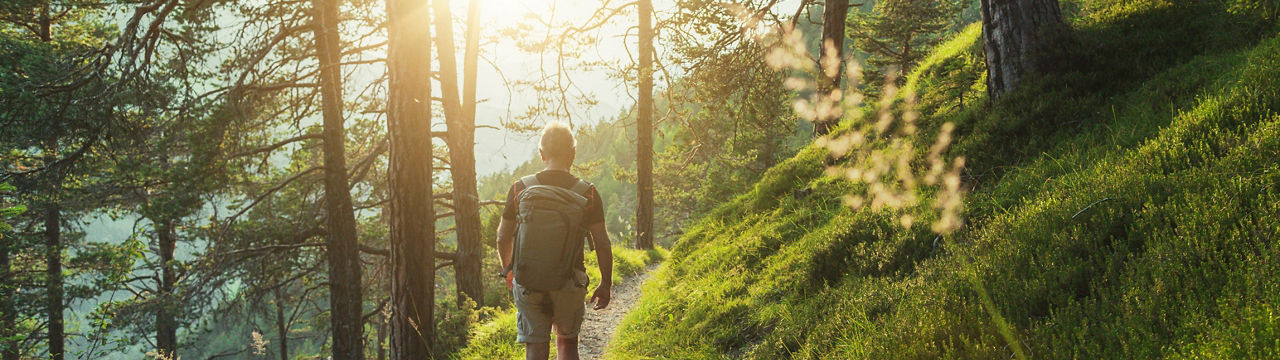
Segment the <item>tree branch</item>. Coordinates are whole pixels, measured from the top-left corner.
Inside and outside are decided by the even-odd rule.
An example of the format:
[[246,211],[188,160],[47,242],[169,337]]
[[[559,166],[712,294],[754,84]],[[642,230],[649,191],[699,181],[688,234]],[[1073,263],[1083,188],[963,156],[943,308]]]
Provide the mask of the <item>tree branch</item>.
[[292,143],[307,140],[314,139],[323,140],[323,134],[317,133],[307,134],[297,136],[266,146],[239,152],[228,155],[228,158],[233,158],[273,151],[279,148]]
[[310,173],[323,169],[322,167],[316,166],[295,174],[273,187],[259,196],[247,206],[241,209],[235,214],[228,218],[224,223],[224,232],[226,226],[261,202],[266,198],[293,182]]
[[388,257],[386,256],[390,256],[389,249],[372,247],[372,246],[360,244],[360,252],[367,254]]
[[353,169],[352,173],[348,175],[348,183],[349,188],[353,188],[358,183],[367,175],[369,169],[370,169],[374,159],[387,151],[389,146],[387,141],[382,141],[371,153],[367,155],[358,162]]

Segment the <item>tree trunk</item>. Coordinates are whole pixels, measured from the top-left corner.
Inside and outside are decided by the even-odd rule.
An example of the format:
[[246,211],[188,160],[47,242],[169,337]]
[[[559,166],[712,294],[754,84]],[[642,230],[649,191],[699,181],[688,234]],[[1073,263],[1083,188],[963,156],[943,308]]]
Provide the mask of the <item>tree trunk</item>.
[[285,303],[280,288],[275,288],[276,310],[276,320],[277,334],[280,350],[280,360],[289,360],[289,351],[288,338],[289,324],[285,321],[284,310]]
[[359,359],[363,357],[361,274],[356,227],[347,179],[347,169],[345,163],[345,147],[344,120],[342,110],[342,82],[340,65],[341,53],[339,35],[339,0],[313,0],[313,28],[320,71],[320,90],[322,99],[324,176],[327,240],[328,274],[329,279],[332,333],[332,355],[335,360]]
[[38,35],[42,42],[50,42],[52,38],[51,26],[50,5],[51,7],[50,1],[44,1],[41,5],[40,13],[37,24],[39,31]]
[[1056,45],[1067,30],[1061,16],[1058,0],[981,0],[983,28],[983,41],[988,73],[987,83],[989,96],[994,100],[1015,87],[1024,76],[1042,70],[1039,65],[1039,57],[1043,51]]
[[[818,99],[830,99],[834,91],[839,88],[843,69],[843,55],[846,19],[849,6],[848,0],[827,0],[824,5],[823,24],[821,37],[820,62],[819,71],[821,75],[818,86]],[[814,137],[827,135],[830,131],[839,121],[839,112],[819,114],[815,121]],[[832,99],[838,107],[841,99]],[[834,64],[827,64],[826,61],[834,61]]]
[[[57,200],[52,200],[46,209],[45,220],[46,259],[47,263],[46,275],[48,326],[48,347],[51,360],[61,360],[65,358],[64,298],[61,256],[62,249],[61,236],[61,210]],[[39,36],[42,42],[50,42],[52,38],[51,29],[50,2],[46,1],[42,5],[38,23],[40,32]],[[55,169],[52,179],[50,196],[56,199],[58,194],[61,190],[62,179]],[[56,141],[50,141],[49,149],[57,149]],[[53,160],[47,159],[46,165]]]
[[479,306],[483,304],[483,291],[481,261],[482,245],[478,195],[476,179],[474,147],[474,126],[475,66],[471,56],[477,55],[472,51],[473,41],[478,51],[478,28],[475,17],[478,13],[478,1],[472,1],[469,5],[468,36],[467,40],[466,66],[469,71],[465,75],[469,84],[467,91],[470,96],[466,101],[471,111],[461,105],[459,94],[451,16],[448,0],[438,0],[433,2],[436,32],[435,40],[439,54],[441,91],[446,110],[447,135],[453,191],[453,208],[455,216],[458,251],[454,266],[457,289],[457,301],[460,307],[464,302],[464,298],[469,297]]
[[[459,305],[463,294],[470,297],[478,308],[484,305],[482,257],[484,249],[483,245],[477,177],[475,167],[474,135],[475,137],[477,83],[480,25],[479,21],[480,1],[470,1],[468,5],[468,24],[465,45],[463,77],[463,127],[467,133],[458,135],[465,142],[459,146],[465,148],[465,156],[451,161],[454,186],[454,197],[456,214],[465,216],[457,217],[458,257],[455,268],[459,290]],[[458,170],[458,164],[467,164],[462,171],[453,172]],[[450,146],[451,154],[455,147]]]
[[652,26],[652,0],[638,0],[639,16],[638,44],[639,50],[639,86],[637,129],[637,189],[638,205],[636,213],[637,234],[636,247],[642,249],[652,249],[654,244],[653,234],[654,210],[652,169],[653,165],[653,88],[654,30]]
[[175,270],[173,269],[174,253],[176,245],[176,236],[173,220],[163,220],[154,224],[159,247],[160,267],[160,279],[157,289],[156,299],[159,306],[156,315],[156,338],[157,350],[166,357],[176,358],[177,343],[176,336],[177,324],[175,318],[176,302],[173,296],[176,280]]
[[[64,299],[61,255],[62,251],[61,234],[61,218],[60,207],[55,200],[47,206],[44,216],[47,267],[46,276],[48,323],[48,346],[50,358],[54,360],[61,360],[65,358],[65,339],[63,318],[64,312]],[[61,181],[55,180],[54,191],[59,191]]]
[[425,0],[387,0],[388,40],[389,100],[387,118],[390,147],[389,170],[390,205],[389,212],[392,278],[390,303],[392,307],[390,349],[393,360],[426,359],[431,357],[431,348],[434,337],[433,307],[434,291],[434,245],[435,231],[432,186],[432,151],[430,128],[430,25]]
[[905,84],[905,77],[911,70],[911,44],[909,39],[902,44],[901,57],[902,61],[898,65],[898,73],[895,77],[895,81],[901,81]]
[[[9,339],[17,335],[14,329],[16,322],[16,308],[13,297],[16,286],[11,266],[12,240],[0,241],[0,338]],[[14,340],[6,340],[0,343],[0,360],[19,360],[18,341]]]
[[468,24],[464,58],[464,66],[463,109],[466,119],[474,125],[476,113],[476,104],[478,62],[480,35],[480,1],[470,1],[468,9]]
[[387,331],[387,321],[380,318],[379,316],[378,326],[376,331],[377,343],[376,360],[385,360],[387,355],[386,349]]

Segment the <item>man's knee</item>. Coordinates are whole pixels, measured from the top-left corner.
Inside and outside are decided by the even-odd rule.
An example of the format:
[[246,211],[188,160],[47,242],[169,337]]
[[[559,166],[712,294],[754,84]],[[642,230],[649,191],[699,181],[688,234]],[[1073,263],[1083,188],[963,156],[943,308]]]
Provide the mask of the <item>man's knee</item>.
[[525,348],[526,360],[545,360],[549,358],[550,352],[550,344],[545,342],[540,343],[525,343],[526,349]]
[[557,343],[557,360],[579,360],[578,339],[577,337],[557,337],[556,341]]

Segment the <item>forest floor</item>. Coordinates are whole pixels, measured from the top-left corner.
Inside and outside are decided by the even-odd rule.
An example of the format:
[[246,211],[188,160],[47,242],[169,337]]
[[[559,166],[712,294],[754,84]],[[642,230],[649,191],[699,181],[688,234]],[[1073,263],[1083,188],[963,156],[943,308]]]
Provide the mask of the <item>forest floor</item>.
[[588,306],[581,329],[579,350],[581,359],[600,359],[603,355],[615,333],[620,322],[632,308],[640,297],[642,285],[652,272],[661,263],[656,263],[651,265],[643,272],[627,278],[615,286],[611,295],[611,301],[608,307],[602,310],[593,310]]

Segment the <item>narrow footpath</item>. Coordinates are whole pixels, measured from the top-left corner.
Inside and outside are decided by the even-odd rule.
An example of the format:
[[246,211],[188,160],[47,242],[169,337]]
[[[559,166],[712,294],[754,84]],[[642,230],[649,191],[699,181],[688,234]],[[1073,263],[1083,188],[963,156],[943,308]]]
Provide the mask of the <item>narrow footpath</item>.
[[592,360],[601,358],[613,337],[621,320],[632,308],[640,297],[642,285],[659,264],[654,264],[643,272],[625,279],[619,284],[615,284],[611,296],[611,303],[606,309],[597,311],[588,307],[583,321],[579,348],[581,358]]

